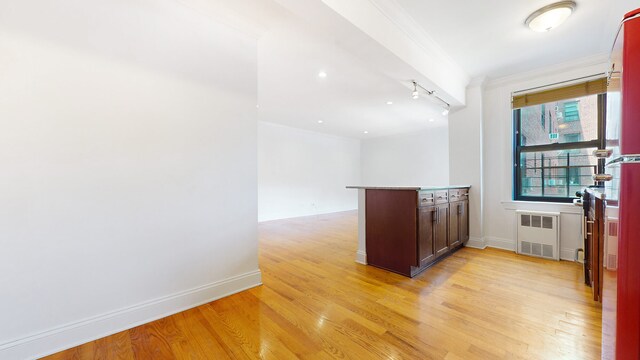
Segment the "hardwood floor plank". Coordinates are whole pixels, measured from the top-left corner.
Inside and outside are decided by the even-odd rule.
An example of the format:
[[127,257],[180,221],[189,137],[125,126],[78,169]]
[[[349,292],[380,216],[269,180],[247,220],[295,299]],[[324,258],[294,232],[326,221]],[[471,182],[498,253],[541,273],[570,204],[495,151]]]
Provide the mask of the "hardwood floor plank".
[[53,355],[49,359],[333,359],[581,359],[600,359],[601,307],[591,300],[591,290],[580,282],[582,267],[573,263],[527,257],[503,250],[465,248],[412,279],[377,268],[358,264],[353,261],[357,243],[357,216],[355,211],[270,222],[260,224],[260,265],[263,275],[263,285],[142,326]]

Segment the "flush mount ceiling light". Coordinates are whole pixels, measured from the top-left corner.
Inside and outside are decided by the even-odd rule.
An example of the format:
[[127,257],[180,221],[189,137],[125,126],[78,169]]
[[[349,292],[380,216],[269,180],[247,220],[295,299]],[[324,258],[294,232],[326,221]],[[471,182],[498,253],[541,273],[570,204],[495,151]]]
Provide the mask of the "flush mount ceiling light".
[[450,104],[445,101],[437,95],[435,94],[435,90],[432,91],[427,89],[419,84],[414,80],[412,80],[412,82],[414,89],[412,93],[413,100],[414,99],[418,99],[419,97],[419,93],[418,88],[422,89],[426,94],[442,103],[444,109],[442,113],[443,116],[445,116],[449,113],[450,105]]
[[323,71],[321,71],[318,73],[318,77],[321,78],[325,78],[327,77],[327,73]]
[[561,1],[556,3],[546,6],[534,12],[526,19],[525,24],[532,30],[538,32],[546,32],[562,24],[572,13],[576,6],[576,2],[572,1]]

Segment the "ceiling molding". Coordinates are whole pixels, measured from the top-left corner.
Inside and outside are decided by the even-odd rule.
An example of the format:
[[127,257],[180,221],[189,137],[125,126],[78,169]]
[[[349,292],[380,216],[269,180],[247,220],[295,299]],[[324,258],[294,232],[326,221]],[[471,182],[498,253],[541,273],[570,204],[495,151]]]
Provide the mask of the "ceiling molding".
[[[416,70],[416,79],[431,90],[433,90],[446,101],[454,106],[464,105],[466,87],[470,79],[468,74],[456,63],[452,59],[410,16],[406,11],[392,0],[355,0],[351,1],[337,0],[322,0],[324,4],[344,18],[407,64]],[[412,79],[397,79],[406,81]]]
[[412,40],[419,46],[429,53],[433,52],[445,60],[451,63],[451,67],[456,67],[460,73],[466,74],[465,70],[429,35],[424,28],[417,23],[414,18],[409,15],[406,10],[393,0],[369,0],[379,11],[401,30]]
[[485,89],[492,89],[511,84],[519,83],[533,79],[564,72],[569,72],[591,67],[597,68],[602,67],[602,72],[606,71],[609,58],[608,54],[602,53],[578,59],[560,63],[554,65],[538,68],[525,72],[514,74],[493,79],[488,79],[485,84]]

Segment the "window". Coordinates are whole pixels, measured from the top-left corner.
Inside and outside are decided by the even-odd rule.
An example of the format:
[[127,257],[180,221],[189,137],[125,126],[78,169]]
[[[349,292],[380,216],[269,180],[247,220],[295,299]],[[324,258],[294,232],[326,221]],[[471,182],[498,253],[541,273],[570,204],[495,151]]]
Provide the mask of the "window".
[[579,111],[579,106],[577,101],[571,101],[569,102],[565,102],[564,105],[564,114],[563,119],[565,122],[578,121],[580,120]]
[[592,175],[602,169],[603,164],[592,155],[593,150],[604,147],[603,136],[606,94],[595,94],[576,98],[526,106],[514,110],[515,146],[514,195],[515,200],[568,202],[572,201],[576,192],[587,186],[594,185]]

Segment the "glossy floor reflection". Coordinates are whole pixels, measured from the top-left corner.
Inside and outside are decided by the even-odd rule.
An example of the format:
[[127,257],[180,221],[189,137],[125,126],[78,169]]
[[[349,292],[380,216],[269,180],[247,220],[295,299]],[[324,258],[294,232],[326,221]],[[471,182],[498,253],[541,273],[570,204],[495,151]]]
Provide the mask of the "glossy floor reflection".
[[596,359],[600,359],[601,308],[591,300],[590,290],[580,282],[581,267],[575,264],[524,257],[508,251],[464,249],[413,279],[354,263],[357,239],[357,213],[349,212],[335,214],[260,223],[260,261],[264,285],[55,355],[48,359],[297,359]]

